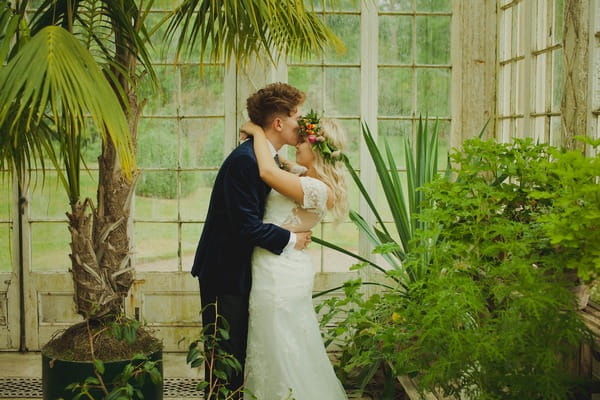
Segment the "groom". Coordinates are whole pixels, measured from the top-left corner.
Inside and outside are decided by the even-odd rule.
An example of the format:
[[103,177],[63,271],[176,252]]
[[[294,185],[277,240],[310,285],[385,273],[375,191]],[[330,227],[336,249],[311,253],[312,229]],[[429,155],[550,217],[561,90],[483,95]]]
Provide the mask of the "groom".
[[[245,359],[248,324],[248,302],[251,285],[251,256],[255,246],[259,246],[279,255],[286,247],[305,248],[311,232],[292,233],[278,226],[262,222],[267,194],[271,189],[260,178],[251,139],[237,147],[226,159],[221,166],[214,185],[204,228],[197,248],[191,274],[199,278],[203,326],[215,323],[215,309],[229,324],[229,339],[221,342],[222,349],[235,356],[242,366],[242,373],[230,377],[227,387],[233,391],[242,387],[244,377],[243,368]],[[262,127],[272,146],[273,156],[285,144],[296,146],[298,139],[298,121],[301,106],[305,99],[304,93],[286,83],[272,83],[247,98],[247,109],[250,120]],[[209,371],[206,367],[205,378],[209,383]],[[210,365],[210,359],[205,365]]]

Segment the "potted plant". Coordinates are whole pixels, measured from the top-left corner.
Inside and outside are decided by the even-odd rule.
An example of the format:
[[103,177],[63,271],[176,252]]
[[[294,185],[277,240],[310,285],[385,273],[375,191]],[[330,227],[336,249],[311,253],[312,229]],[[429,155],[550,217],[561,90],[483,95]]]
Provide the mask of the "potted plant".
[[[148,52],[152,28],[146,24],[153,2],[100,0],[96,1],[43,0],[30,18],[31,1],[19,1],[14,4],[0,0],[0,124],[3,134],[0,140],[0,166],[14,173],[21,188],[25,191],[30,166],[37,163],[44,171],[48,165],[57,171],[69,201],[68,226],[71,236],[71,266],[77,311],[84,319],[83,339],[119,336],[99,334],[113,331],[113,324],[122,315],[124,299],[132,285],[134,274],[130,261],[130,207],[138,174],[135,163],[138,122],[144,104],[138,93],[138,83],[144,73],[156,80]],[[261,1],[244,2],[245,12],[228,14],[228,18],[211,18],[242,7],[240,1],[204,2],[185,0],[162,23],[168,23],[168,38],[175,38],[179,50],[195,47],[215,61],[223,56],[227,63],[234,59],[243,63],[253,55],[266,55],[270,60],[283,53],[298,53],[303,55],[322,50],[327,42],[341,48],[341,43],[316,15],[306,12],[302,4],[292,1],[271,2]],[[99,175],[96,201],[80,196],[81,153],[83,140],[91,123],[102,139],[102,151],[98,159]],[[94,360],[105,360],[105,351],[96,343],[86,347],[89,354],[95,346]],[[94,376],[101,368],[96,364],[87,376]],[[284,22],[279,15],[288,15]],[[50,366],[56,354],[48,360]]]

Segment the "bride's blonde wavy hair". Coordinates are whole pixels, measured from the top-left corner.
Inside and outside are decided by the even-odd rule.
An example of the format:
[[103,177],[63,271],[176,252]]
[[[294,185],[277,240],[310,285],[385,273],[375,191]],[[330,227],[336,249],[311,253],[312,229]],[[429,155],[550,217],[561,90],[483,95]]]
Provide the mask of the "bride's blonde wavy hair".
[[[341,222],[348,216],[348,199],[346,173],[345,165],[342,159],[334,161],[325,159],[321,152],[313,150],[314,158],[313,166],[319,178],[327,185],[331,188],[333,195],[333,207],[330,211],[336,224]],[[327,138],[328,142],[334,146],[343,153],[346,139],[345,129],[335,120],[322,118],[319,123],[323,135]]]

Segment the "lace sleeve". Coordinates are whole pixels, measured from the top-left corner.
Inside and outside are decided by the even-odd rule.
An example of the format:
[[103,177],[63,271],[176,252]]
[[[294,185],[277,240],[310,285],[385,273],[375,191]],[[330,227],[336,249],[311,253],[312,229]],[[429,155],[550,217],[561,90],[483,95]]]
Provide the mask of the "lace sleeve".
[[322,181],[309,177],[300,177],[301,184],[304,192],[304,198],[302,206],[305,209],[312,209],[325,210],[326,206],[327,198],[327,187]]

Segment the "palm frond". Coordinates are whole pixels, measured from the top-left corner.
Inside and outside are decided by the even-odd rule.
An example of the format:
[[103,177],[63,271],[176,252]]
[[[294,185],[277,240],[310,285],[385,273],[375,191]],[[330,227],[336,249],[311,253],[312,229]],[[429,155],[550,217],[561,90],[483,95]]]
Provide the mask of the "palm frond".
[[[113,80],[113,87],[120,86],[114,72],[127,80],[131,78],[129,73],[122,73],[129,64],[128,57],[134,56],[142,65],[144,69],[155,82],[157,78],[151,62],[148,50],[151,45],[150,35],[145,26],[145,19],[154,0],[145,0],[145,9],[139,9],[137,0],[45,0],[37,9],[32,18],[31,27],[34,34],[48,26],[60,26],[75,34],[81,35],[81,40],[87,45],[94,43],[92,50],[97,60],[103,67],[109,79]],[[112,69],[113,73],[108,72]]]
[[166,35],[169,40],[173,40],[176,32],[180,32],[177,41],[178,53],[199,47],[202,61],[206,55],[210,61],[217,62],[223,60],[227,62],[234,59],[243,64],[253,56],[269,58],[273,61],[283,54],[291,54],[303,57],[316,53],[321,53],[328,44],[340,52],[344,49],[340,40],[324,23],[316,14],[307,11],[303,1],[293,0],[246,0],[242,2],[238,0],[184,0],[177,9],[167,28]]
[[[31,155],[43,162],[44,152],[52,147],[53,140],[59,140],[60,158],[77,157],[79,152],[72,148],[85,132],[86,120],[90,116],[103,140],[110,138],[114,143],[124,172],[130,175],[135,168],[128,124],[115,94],[92,57],[73,35],[58,26],[50,26],[41,30],[31,38],[0,72],[0,123],[7,138],[2,143],[0,153],[4,159],[14,161],[11,166],[20,178],[26,173],[24,160]],[[43,128],[45,124],[60,134],[51,139]],[[74,159],[70,159],[70,167],[79,168],[79,163]]]
[[13,40],[21,22],[21,16],[10,7],[10,3],[4,1],[0,1],[0,65],[4,65],[4,64],[11,49],[14,44],[14,40]]

